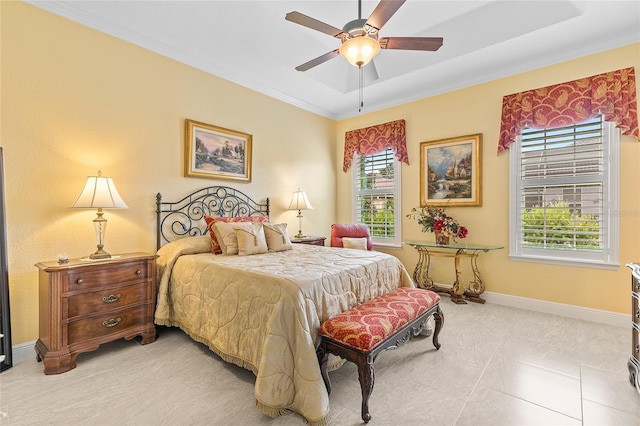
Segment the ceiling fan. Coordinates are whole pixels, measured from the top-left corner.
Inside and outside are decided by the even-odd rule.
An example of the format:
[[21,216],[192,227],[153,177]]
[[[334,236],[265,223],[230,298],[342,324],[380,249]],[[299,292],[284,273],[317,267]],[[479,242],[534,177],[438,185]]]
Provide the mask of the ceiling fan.
[[378,32],[383,26],[396,12],[402,6],[406,0],[381,0],[368,19],[361,19],[361,0],[358,0],[358,18],[345,24],[342,30],[295,11],[286,14],[285,19],[298,24],[327,34],[341,40],[341,48],[328,52],[295,68],[299,71],[306,71],[335,57],[341,55],[353,65],[360,68],[368,63],[379,53],[380,49],[414,50],[423,51],[436,51],[443,45],[443,37],[390,37],[378,38]]

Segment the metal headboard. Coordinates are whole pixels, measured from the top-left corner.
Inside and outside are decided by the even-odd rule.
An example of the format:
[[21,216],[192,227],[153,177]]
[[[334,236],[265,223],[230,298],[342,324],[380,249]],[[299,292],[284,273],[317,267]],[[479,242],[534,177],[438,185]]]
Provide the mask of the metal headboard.
[[177,239],[192,236],[206,235],[208,231],[203,216],[231,217],[244,216],[269,216],[269,198],[263,203],[258,203],[242,192],[230,187],[222,186],[212,186],[198,190],[175,202],[163,202],[161,194],[157,193],[156,200],[157,232],[157,249],[166,243]]

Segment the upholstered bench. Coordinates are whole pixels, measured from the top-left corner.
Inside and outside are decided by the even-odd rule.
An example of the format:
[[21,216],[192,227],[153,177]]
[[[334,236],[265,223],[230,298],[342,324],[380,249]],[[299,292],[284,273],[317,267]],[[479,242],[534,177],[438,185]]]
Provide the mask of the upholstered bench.
[[374,387],[374,371],[373,364],[376,358],[381,352],[401,346],[424,329],[430,316],[433,315],[435,322],[435,328],[433,332],[433,344],[437,350],[441,347],[437,339],[444,322],[444,316],[439,306],[440,296],[433,291],[416,288],[401,288],[359,305],[354,308],[324,322],[320,328],[321,342],[317,351],[322,376],[329,395],[332,391],[327,371],[327,363],[329,354],[337,355],[357,365],[362,396],[361,416],[364,422],[368,423],[371,418],[368,408],[368,401]]

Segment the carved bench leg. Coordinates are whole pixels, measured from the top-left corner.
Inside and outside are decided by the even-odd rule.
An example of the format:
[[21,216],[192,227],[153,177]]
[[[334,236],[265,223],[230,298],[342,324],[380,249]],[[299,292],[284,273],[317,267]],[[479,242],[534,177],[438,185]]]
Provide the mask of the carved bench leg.
[[373,358],[370,355],[358,363],[358,371],[360,384],[361,388],[362,398],[361,416],[364,422],[368,423],[371,418],[368,405],[369,398],[372,393],[374,384],[374,375]]
[[319,362],[321,375],[328,393],[330,396],[331,392],[331,386],[329,378],[327,371],[327,367],[329,354],[326,350],[323,341],[316,351],[318,360]]
[[444,324],[444,315],[438,304],[436,311],[435,310],[434,314],[435,327],[433,335],[433,343],[436,349],[439,349],[441,346],[438,341],[438,337],[441,330]]

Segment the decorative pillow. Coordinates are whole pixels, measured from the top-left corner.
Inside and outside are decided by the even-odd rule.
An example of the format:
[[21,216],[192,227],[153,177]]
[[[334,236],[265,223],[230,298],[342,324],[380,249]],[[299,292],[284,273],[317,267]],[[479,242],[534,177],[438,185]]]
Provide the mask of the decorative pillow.
[[[238,253],[238,244],[233,227],[239,223],[223,222],[214,222],[212,228],[216,237],[216,239],[220,248],[220,254],[227,255],[234,255]],[[244,222],[248,224],[252,222]]]
[[249,216],[227,217],[218,217],[204,216],[204,219],[207,225],[211,239],[212,243],[212,254],[222,254],[222,250],[212,225],[217,222],[222,222],[226,223],[233,222],[267,222],[269,217],[260,215],[258,216]]
[[366,237],[358,238],[346,237],[342,237],[342,243],[344,248],[358,249],[361,250],[367,250],[367,239]]
[[275,224],[273,223],[264,223],[263,226],[269,253],[270,252],[275,252],[288,250],[292,250],[292,244],[288,235],[286,223]]
[[241,256],[265,253],[268,251],[267,243],[265,237],[262,223],[248,223],[243,225],[235,224],[233,227],[235,235],[237,239],[238,247],[238,254]]

